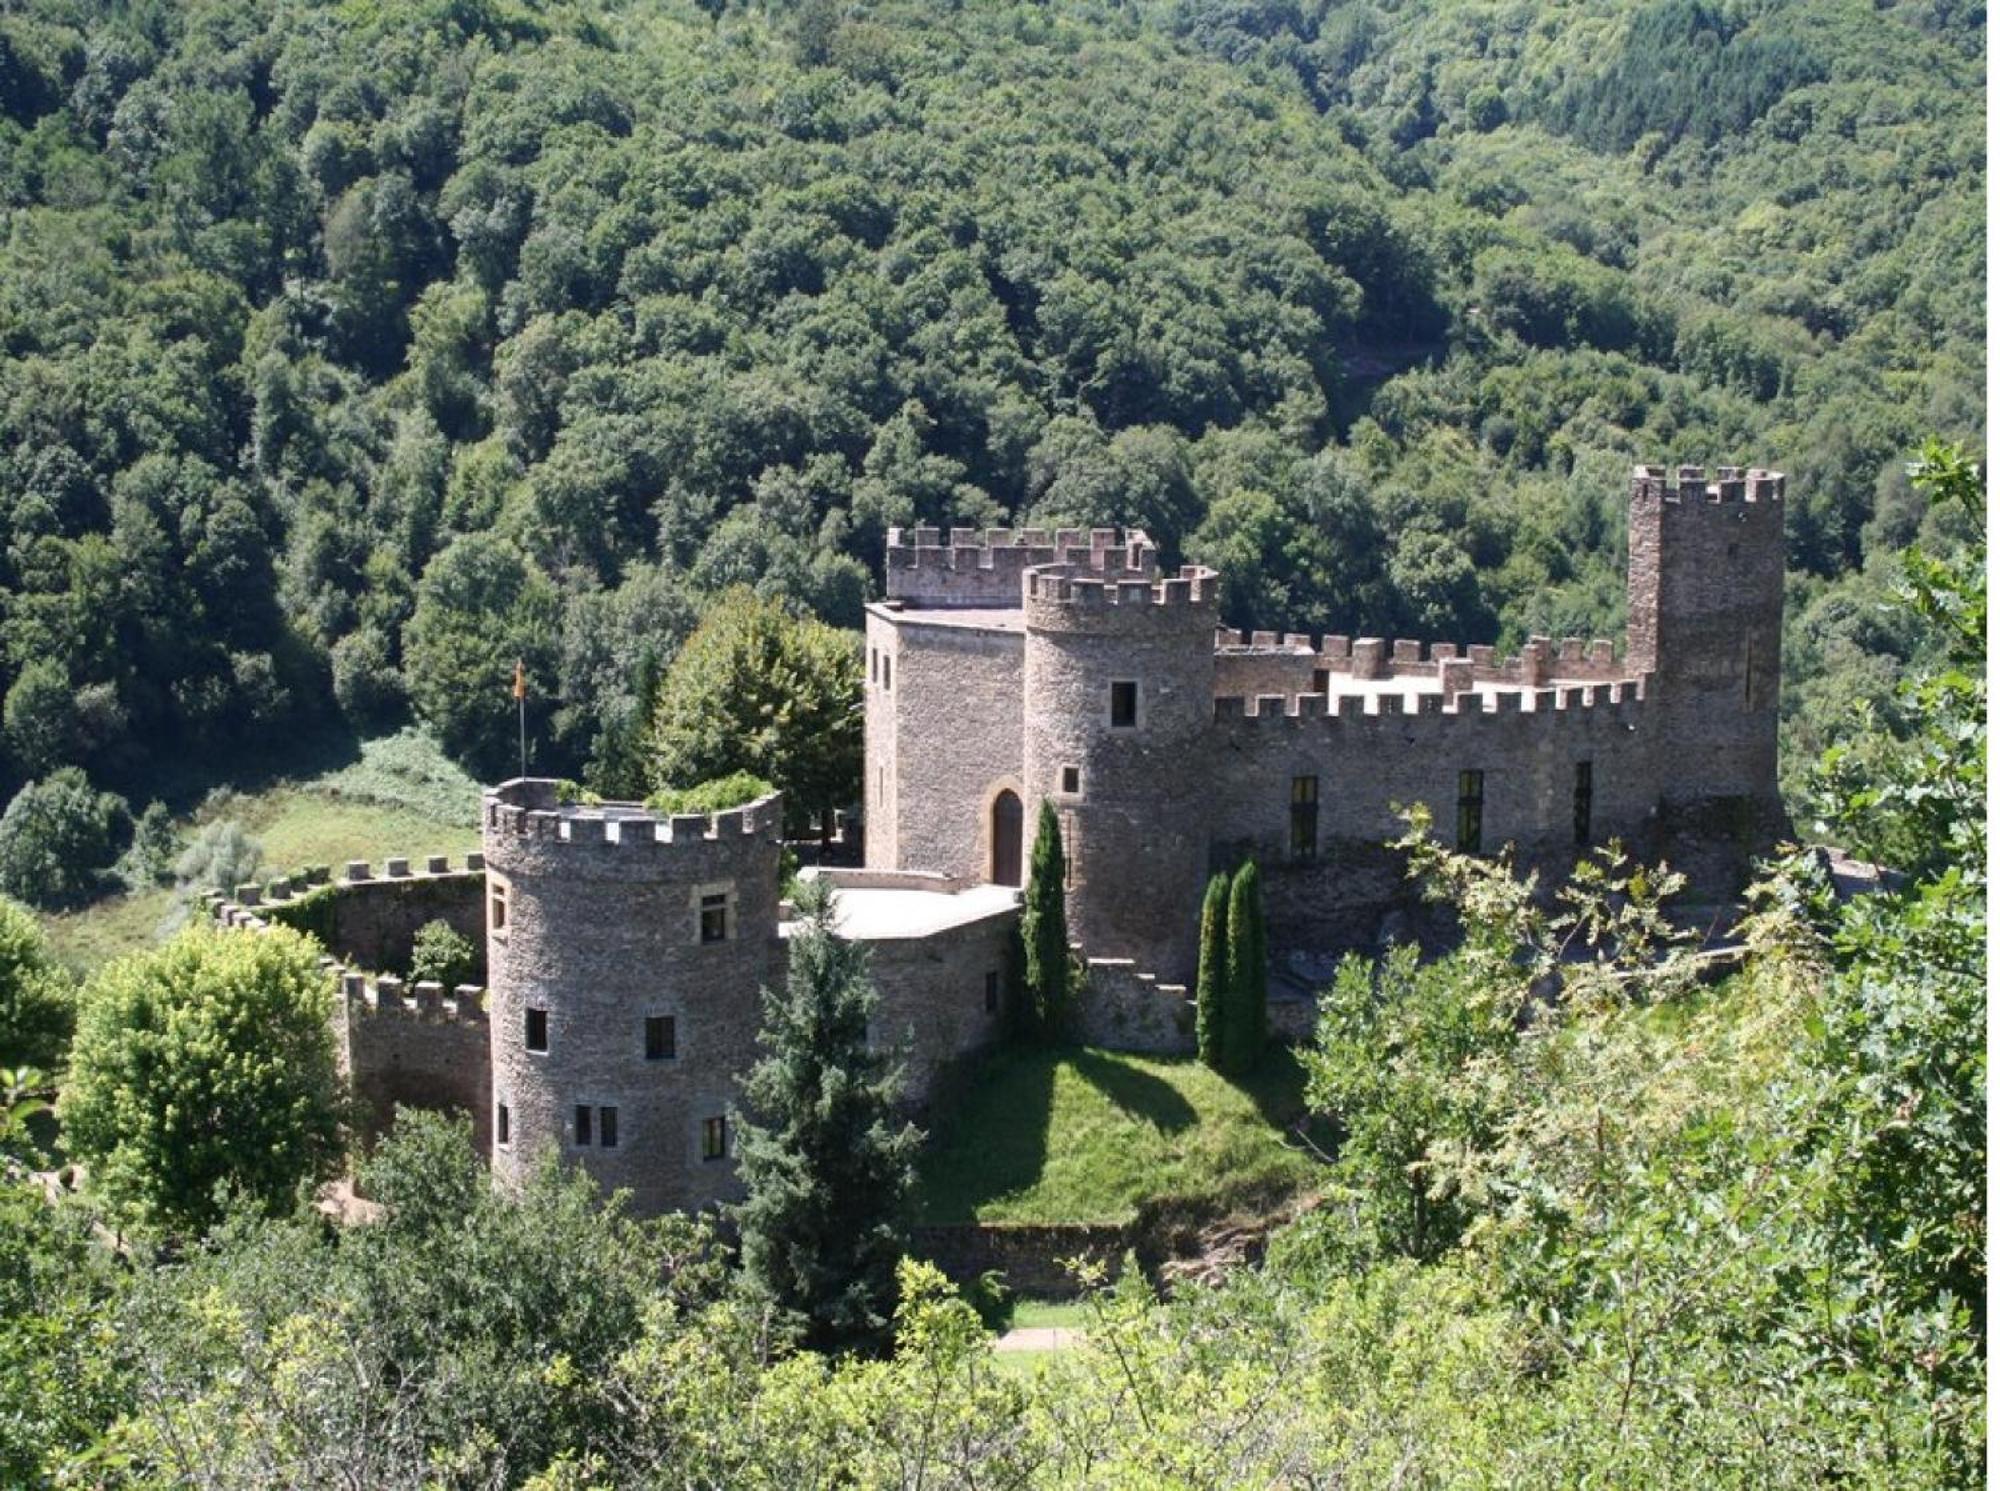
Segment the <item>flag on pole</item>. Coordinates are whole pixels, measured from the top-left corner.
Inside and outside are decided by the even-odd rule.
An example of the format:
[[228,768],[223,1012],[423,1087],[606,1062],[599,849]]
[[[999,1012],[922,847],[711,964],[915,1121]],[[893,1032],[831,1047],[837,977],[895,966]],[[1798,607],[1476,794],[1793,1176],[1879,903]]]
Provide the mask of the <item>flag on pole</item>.
[[527,692],[524,661],[517,659],[512,690],[513,697],[517,700],[525,700]]

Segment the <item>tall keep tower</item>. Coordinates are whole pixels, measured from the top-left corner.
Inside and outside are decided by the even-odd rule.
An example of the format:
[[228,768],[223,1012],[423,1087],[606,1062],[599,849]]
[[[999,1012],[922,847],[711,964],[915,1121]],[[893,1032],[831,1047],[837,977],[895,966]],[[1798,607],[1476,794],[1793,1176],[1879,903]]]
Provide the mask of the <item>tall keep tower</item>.
[[1719,467],[1711,481],[1701,467],[1681,466],[1670,476],[1664,468],[1641,466],[1632,474],[1628,581],[1628,666],[1657,678],[1661,764],[1661,799],[1670,851],[1681,841],[1750,843],[1774,835],[1782,821],[1777,784],[1777,732],[1785,558],[1783,474]]
[[1219,586],[1214,570],[1190,566],[1171,579],[1122,578],[1059,563],[1028,570],[1025,587],[1023,786],[1030,845],[1044,800],[1056,807],[1070,861],[1069,912],[1071,933],[1093,957],[1130,958],[1164,980],[1183,981],[1192,975],[1209,841],[1207,747],[1213,718],[1214,646]]
[[489,791],[482,806],[487,873],[493,1168],[502,1181],[518,1185],[547,1149],[583,1166],[607,1188],[628,1187],[641,1214],[705,1205],[737,1194],[728,1114],[736,1099],[736,1077],[755,1061],[760,989],[782,973],[778,910],[781,798],[774,793],[731,812],[661,817],[633,804],[563,806],[554,781],[518,778]]

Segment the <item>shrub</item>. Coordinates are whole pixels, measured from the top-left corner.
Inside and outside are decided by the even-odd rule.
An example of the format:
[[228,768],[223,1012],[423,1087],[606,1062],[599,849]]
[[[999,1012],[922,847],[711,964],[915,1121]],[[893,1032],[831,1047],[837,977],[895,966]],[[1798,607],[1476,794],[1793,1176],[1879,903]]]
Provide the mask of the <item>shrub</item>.
[[651,811],[662,816],[723,811],[744,805],[776,790],[770,782],[749,772],[739,770],[686,789],[663,789],[646,798],[645,806]]
[[442,919],[434,919],[419,929],[413,941],[409,978],[414,982],[436,981],[449,989],[472,980],[477,966],[477,951],[473,944]]
[[1228,931],[1230,877],[1218,872],[1209,880],[1201,913],[1196,992],[1197,1046],[1200,1059],[1214,1070],[1223,1071],[1228,1059],[1227,1023],[1229,996]]
[[1060,1038],[1067,1022],[1069,997],[1073,979],[1065,905],[1066,864],[1059,823],[1053,808],[1045,799],[1041,806],[1022,911],[1021,932],[1024,954],[1024,984],[1037,1035],[1050,1042]]
[[92,787],[81,770],[68,766],[23,787],[0,817],[0,891],[38,906],[55,907],[82,901],[99,888],[103,872],[116,858],[117,836],[128,811],[121,797]]
[[155,799],[135,821],[132,840],[118,866],[118,874],[129,890],[137,891],[173,881],[180,844],[180,834],[166,805]]
[[1265,1044],[1267,991],[1266,941],[1260,876],[1254,859],[1241,866],[1231,882],[1228,912],[1228,968],[1229,990],[1223,1047],[1227,1071],[1238,1075],[1249,1070]]
[[192,895],[215,889],[229,894],[237,886],[254,879],[262,861],[262,847],[234,820],[219,820],[206,824],[175,863],[174,877],[178,885]]

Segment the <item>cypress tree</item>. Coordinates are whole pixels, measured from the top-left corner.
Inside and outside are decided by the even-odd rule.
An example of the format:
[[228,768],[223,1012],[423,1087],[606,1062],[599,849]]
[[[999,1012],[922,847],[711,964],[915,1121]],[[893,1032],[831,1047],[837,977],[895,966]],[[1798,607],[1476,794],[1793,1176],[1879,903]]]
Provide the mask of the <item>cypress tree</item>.
[[751,1116],[739,1120],[737,1150],[747,1198],[731,1211],[742,1232],[743,1289],[803,1346],[825,1351],[886,1348],[896,1301],[896,1265],[906,1246],[907,1212],[918,1132],[898,1116],[895,1101],[900,1073],[868,1045],[868,1021],[877,1003],[864,946],[835,936],[832,891],[821,882],[806,881],[798,888],[796,906],[805,925],[789,940],[787,980],[782,990],[763,992],[762,1054],[743,1082]]
[[1220,1072],[1228,1061],[1227,1019],[1229,980],[1228,954],[1230,878],[1219,872],[1211,877],[1204,898],[1201,916],[1196,989],[1196,1024],[1199,1059]]
[[1042,801],[1025,893],[1021,925],[1024,956],[1024,986],[1035,1027],[1042,1040],[1058,1040],[1066,1023],[1070,978],[1070,959],[1065,900],[1066,861],[1058,819],[1049,801]]
[[1228,925],[1228,983],[1227,1012],[1224,1020],[1226,1069],[1237,1076],[1247,1071],[1263,1048],[1266,1030],[1266,969],[1264,913],[1260,877],[1255,861],[1250,859],[1236,873],[1230,886]]

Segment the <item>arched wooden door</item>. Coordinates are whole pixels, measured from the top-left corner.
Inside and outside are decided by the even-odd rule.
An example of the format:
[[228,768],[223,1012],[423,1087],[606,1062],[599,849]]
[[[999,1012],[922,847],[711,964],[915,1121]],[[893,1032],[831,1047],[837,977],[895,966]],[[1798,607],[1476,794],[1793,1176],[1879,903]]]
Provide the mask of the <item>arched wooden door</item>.
[[989,840],[991,881],[997,885],[1018,886],[1022,884],[1022,862],[1023,808],[1019,796],[1010,789],[1003,789],[992,802]]

